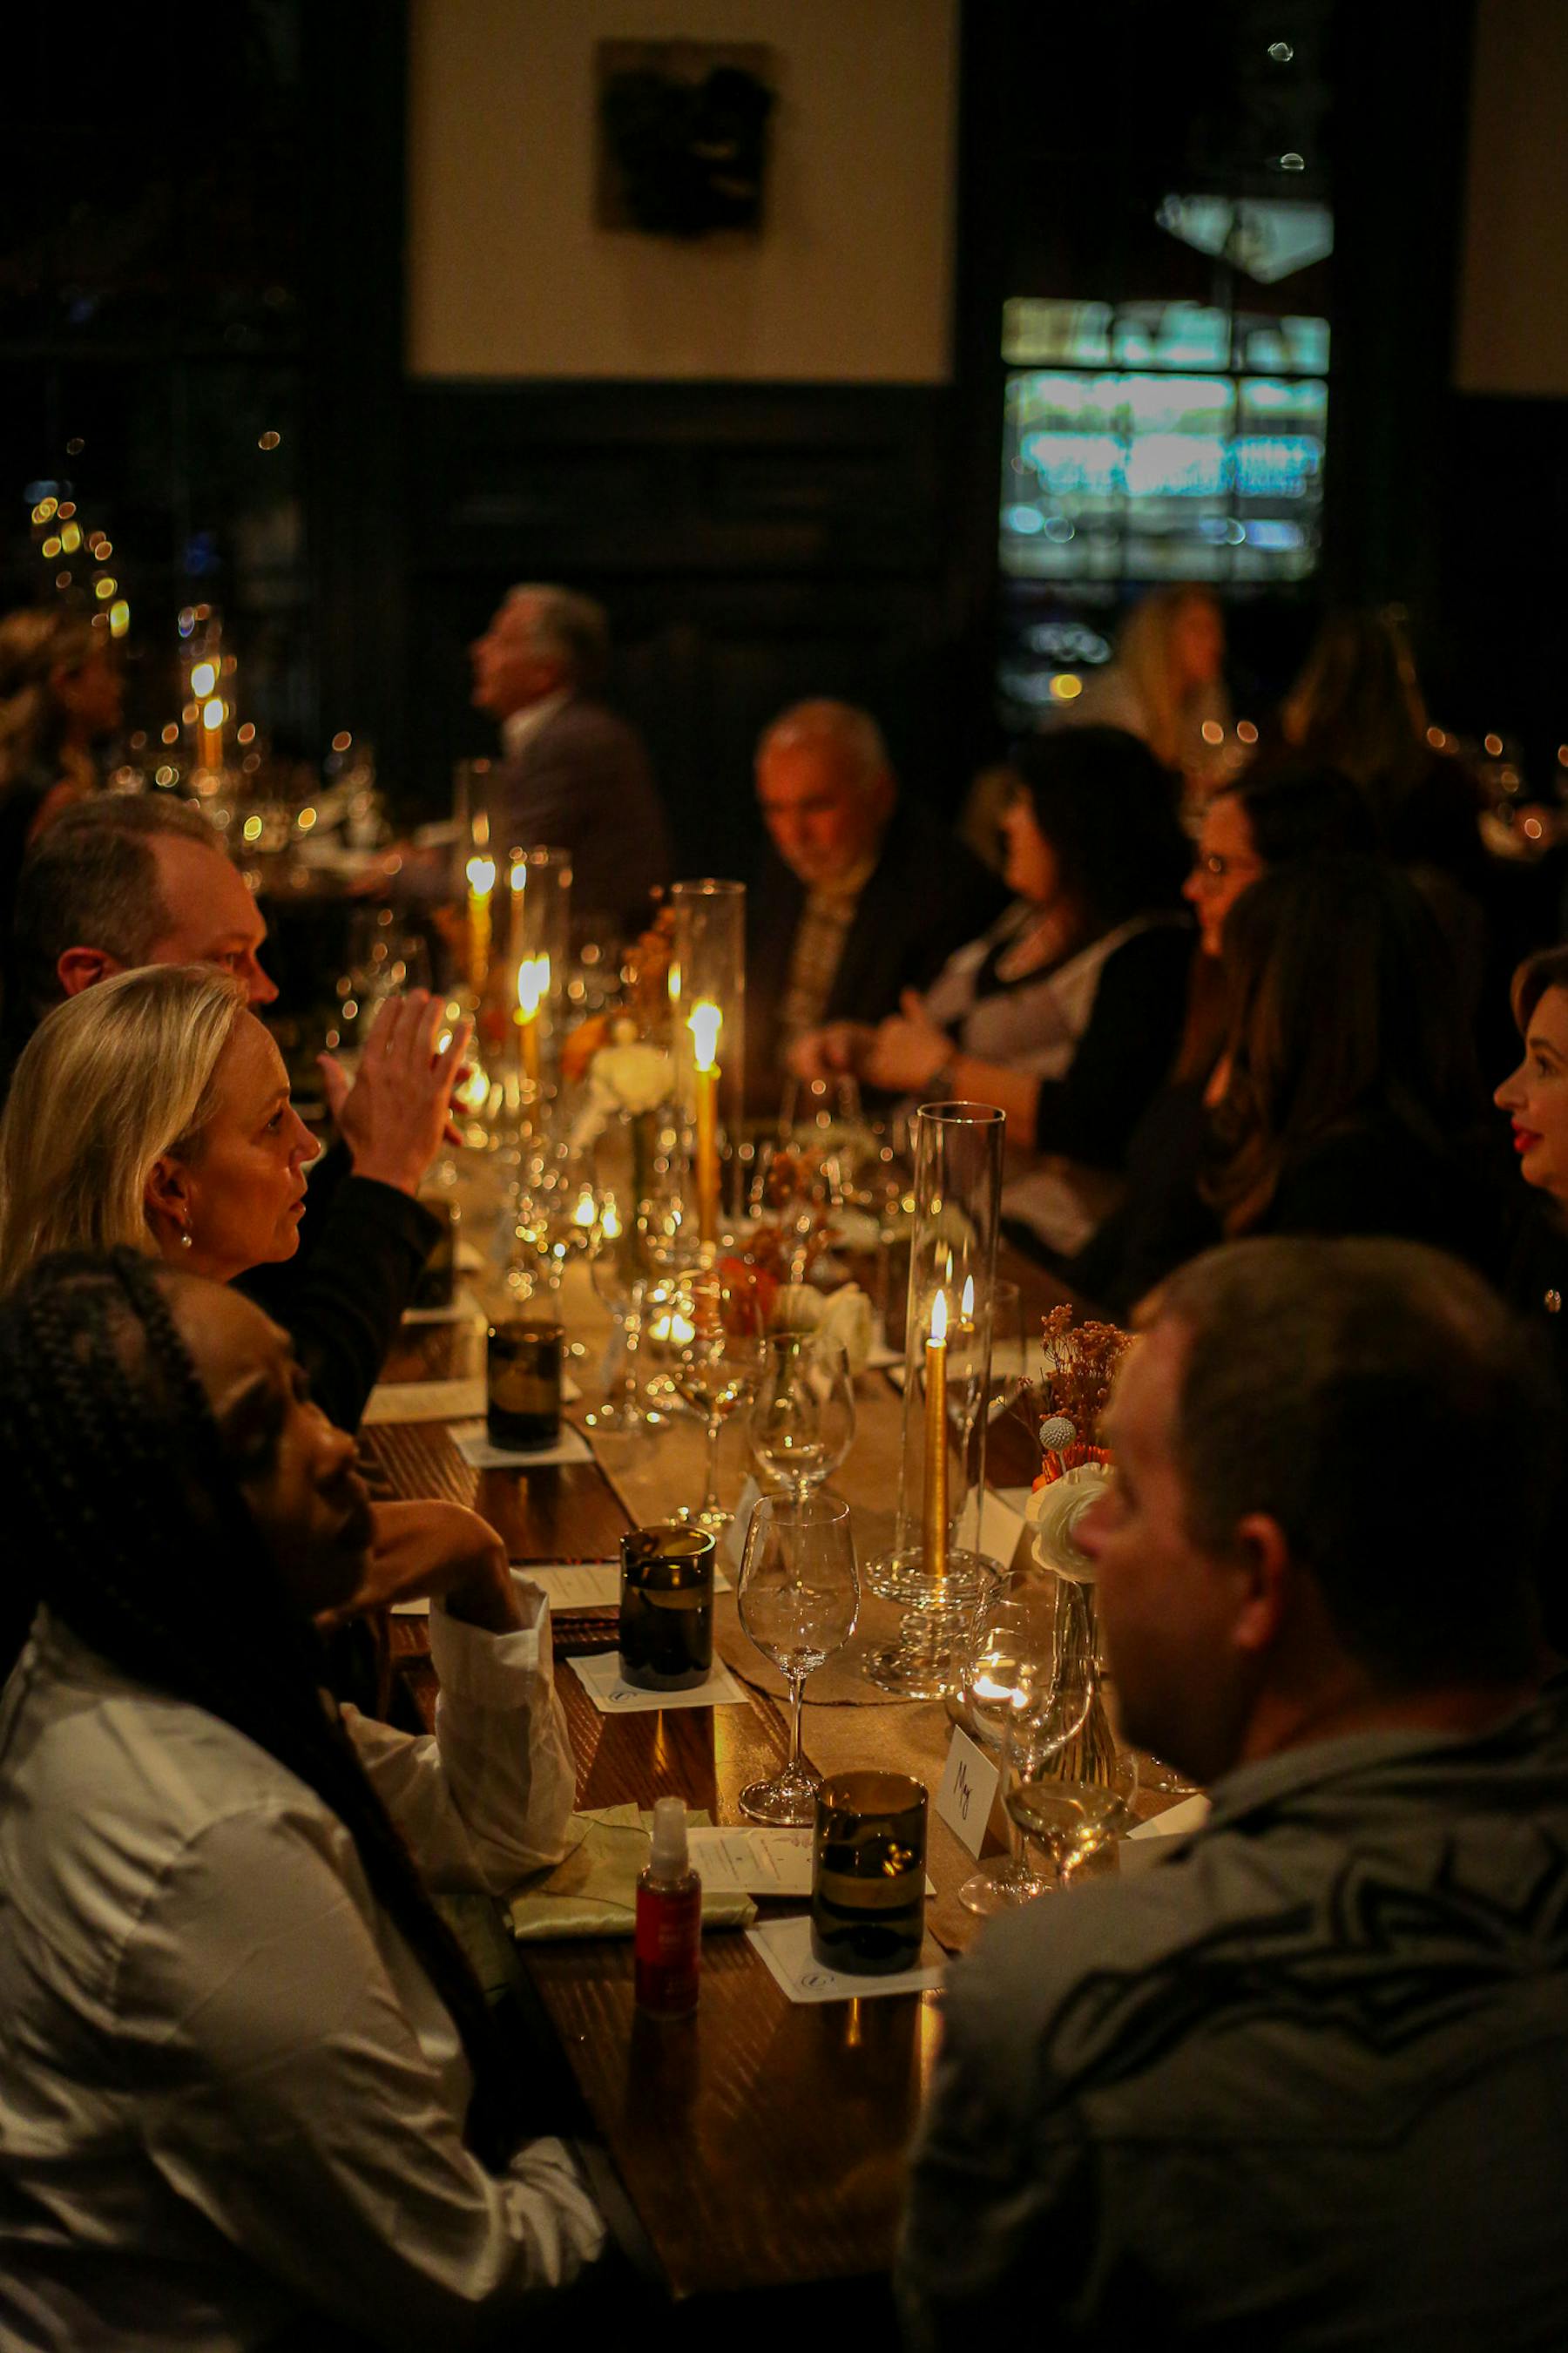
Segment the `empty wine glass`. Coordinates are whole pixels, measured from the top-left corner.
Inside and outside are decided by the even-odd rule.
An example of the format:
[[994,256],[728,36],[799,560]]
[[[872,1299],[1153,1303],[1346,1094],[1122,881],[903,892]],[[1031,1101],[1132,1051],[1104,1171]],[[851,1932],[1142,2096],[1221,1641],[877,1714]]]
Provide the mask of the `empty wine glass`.
[[690,1268],[662,1281],[648,1293],[642,1344],[647,1360],[671,1381],[677,1394],[704,1422],[708,1440],[705,1489],[700,1504],[681,1507],[675,1516],[718,1533],[730,1525],[732,1515],[721,1506],[717,1491],[717,1453],[722,1422],[754,1394],[763,1368],[765,1346],[759,1295],[748,1268],[731,1273],[724,1263]]
[[610,1360],[617,1368],[603,1401],[584,1417],[585,1424],[600,1434],[620,1436],[640,1431],[662,1419],[645,1406],[638,1394],[637,1353],[646,1285],[637,1223],[622,1196],[607,1189],[597,1196],[597,1211],[590,1244],[590,1277],[595,1292],[611,1313],[614,1329]]
[[837,1158],[816,1143],[802,1144],[789,1138],[758,1143],[747,1205],[755,1222],[778,1229],[783,1270],[790,1283],[803,1283],[812,1259],[813,1246],[842,1201],[842,1182]]
[[802,1753],[802,1711],[805,1683],[813,1671],[850,1640],[858,1616],[859,1591],[848,1505],[841,1499],[816,1493],[803,1499],[766,1497],[754,1505],[748,1526],[736,1593],[740,1620],[752,1642],[786,1678],[793,1707],[790,1759],[778,1776],[747,1785],[740,1793],[739,1805],[752,1818],[780,1826],[803,1827],[812,1823],[821,1776]]
[[1005,1810],[1019,1840],[1020,1861],[1025,1861],[1030,1842],[1045,1851],[1054,1876],[1030,1873],[1036,1894],[1061,1886],[1083,1862],[1127,1824],[1137,1787],[1137,1764],[1131,1753],[1117,1747],[1093,1681],[1069,1677],[1026,1699],[1010,1719],[1003,1762]]
[[748,1422],[749,1443],[757,1467],[767,1478],[802,1500],[832,1475],[847,1455],[855,1435],[856,1413],[852,1379],[843,1345],[828,1335],[807,1331],[770,1335],[766,1344],[766,1364]]
[[[982,1609],[965,1662],[958,1699],[963,1726],[985,1746],[999,1752],[1005,1748],[1012,1721],[1055,1674],[1056,1648],[1055,1611],[1047,1595],[1028,1588],[994,1599]],[[961,1886],[958,1898],[967,1908],[983,1916],[1029,1900],[1042,1890],[1037,1875],[1028,1871],[1016,1838],[1007,1855],[980,1866]],[[1060,1721],[1074,1729],[1074,1703],[1065,1703]],[[1082,1708],[1087,1715],[1089,1694],[1081,1692]]]

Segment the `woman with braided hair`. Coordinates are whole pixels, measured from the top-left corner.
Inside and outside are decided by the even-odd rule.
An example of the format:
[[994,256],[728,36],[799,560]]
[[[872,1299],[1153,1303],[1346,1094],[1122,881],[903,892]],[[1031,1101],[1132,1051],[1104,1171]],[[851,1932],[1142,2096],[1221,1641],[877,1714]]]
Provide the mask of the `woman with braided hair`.
[[[351,1445],[310,1403],[282,1334],[241,1295],[123,1250],[44,1261],[0,1308],[0,1472],[10,1513],[10,1616],[36,1603],[31,1633],[0,1699],[0,2342],[26,2347],[252,2348],[287,2340],[311,2316],[394,2347],[468,2346],[591,2263],[603,2246],[603,2221],[561,2143],[535,2139],[512,2154],[484,2000],[425,1887],[500,1889],[559,1854],[574,1786],[542,1595],[514,1583],[495,1534],[455,1504],[369,1505]],[[406,1563],[435,1593],[430,1632],[442,1690],[435,1739],[398,1736],[325,1700],[313,1625]]]

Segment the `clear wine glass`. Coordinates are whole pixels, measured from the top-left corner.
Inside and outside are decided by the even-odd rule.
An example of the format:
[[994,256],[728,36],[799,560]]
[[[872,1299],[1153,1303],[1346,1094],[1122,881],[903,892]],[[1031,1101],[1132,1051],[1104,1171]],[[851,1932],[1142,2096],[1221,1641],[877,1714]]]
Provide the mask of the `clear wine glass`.
[[721,1504],[717,1490],[717,1451],[723,1421],[754,1395],[764,1366],[765,1345],[760,1300],[749,1270],[742,1268],[732,1277],[721,1263],[690,1268],[660,1282],[649,1293],[642,1343],[646,1359],[670,1380],[679,1398],[704,1421],[708,1442],[705,1492],[699,1505],[680,1507],[676,1516],[717,1533],[729,1526],[732,1516]]
[[837,1160],[815,1142],[803,1144],[788,1136],[757,1145],[748,1202],[751,1216],[757,1223],[777,1227],[782,1241],[784,1268],[790,1283],[804,1283],[811,1260],[813,1244],[842,1203],[843,1188]]
[[[1005,1747],[1012,1721],[1055,1676],[1056,1641],[1055,1610],[1047,1593],[1026,1589],[997,1598],[984,1607],[977,1620],[957,1698],[963,1725],[986,1747],[1001,1753]],[[1031,1899],[1042,1890],[1037,1875],[1028,1870],[1015,1837],[1007,1855],[980,1866],[959,1888],[960,1902],[982,1917]],[[1090,1703],[1088,1689],[1081,1689],[1077,1698],[1064,1700],[1060,1718],[1064,1738],[1082,1722],[1074,1713],[1079,1698],[1084,1715]]]
[[804,1827],[812,1824],[821,1776],[804,1756],[801,1740],[804,1686],[810,1673],[850,1640],[858,1616],[859,1591],[848,1505],[841,1499],[818,1493],[803,1498],[765,1497],[754,1505],[748,1526],[737,1588],[740,1622],[755,1647],[782,1672],[788,1684],[793,1711],[790,1757],[780,1775],[747,1785],[740,1793],[739,1805],[752,1818],[779,1826]]
[[597,1212],[590,1244],[590,1276],[594,1290],[611,1314],[616,1334],[611,1354],[619,1369],[603,1401],[584,1417],[585,1424],[602,1435],[620,1436],[640,1432],[662,1419],[645,1405],[638,1394],[638,1347],[646,1286],[637,1224],[627,1201],[612,1188],[597,1195]]
[[852,1379],[843,1345],[830,1335],[808,1331],[769,1335],[766,1344],[766,1362],[747,1427],[753,1461],[767,1479],[802,1501],[833,1474],[847,1455],[855,1435],[856,1413]]
[[1030,1843],[1043,1850],[1054,1876],[1037,1875],[1037,1894],[1059,1887],[1095,1852],[1127,1825],[1138,1784],[1136,1758],[1115,1745],[1094,1683],[1071,1679],[1026,1701],[1010,1721],[1004,1756],[1005,1806],[1025,1861]]

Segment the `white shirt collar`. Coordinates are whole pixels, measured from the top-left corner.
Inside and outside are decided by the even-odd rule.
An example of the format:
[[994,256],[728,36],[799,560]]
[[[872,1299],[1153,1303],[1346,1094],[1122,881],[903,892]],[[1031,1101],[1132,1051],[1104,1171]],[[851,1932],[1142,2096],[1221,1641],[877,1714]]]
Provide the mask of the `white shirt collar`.
[[562,687],[507,717],[501,723],[501,737],[506,754],[510,760],[518,758],[526,745],[571,699],[571,687]]

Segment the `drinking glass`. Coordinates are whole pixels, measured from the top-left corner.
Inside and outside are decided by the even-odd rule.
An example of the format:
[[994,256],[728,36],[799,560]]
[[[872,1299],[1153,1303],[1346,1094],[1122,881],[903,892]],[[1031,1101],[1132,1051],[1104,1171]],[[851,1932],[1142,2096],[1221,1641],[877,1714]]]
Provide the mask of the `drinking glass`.
[[722,1262],[683,1270],[651,1287],[646,1303],[642,1345],[646,1362],[672,1383],[676,1394],[704,1423],[708,1440],[705,1489],[700,1504],[680,1508],[675,1516],[717,1533],[729,1525],[732,1515],[722,1507],[717,1493],[717,1453],[723,1421],[753,1396],[763,1369],[765,1345],[760,1301],[749,1270],[741,1267],[732,1278]]
[[841,1204],[844,1193],[837,1159],[816,1140],[804,1143],[786,1137],[757,1145],[747,1204],[752,1220],[777,1228],[781,1243],[781,1271],[790,1283],[803,1283],[811,1261],[813,1245]]
[[594,1290],[611,1314],[615,1334],[610,1356],[619,1369],[603,1401],[583,1417],[586,1425],[602,1435],[627,1435],[642,1431],[661,1419],[639,1398],[637,1356],[646,1287],[637,1222],[625,1196],[607,1188],[596,1195],[596,1216],[590,1240],[590,1277]]
[[[1010,1719],[1003,1761],[1005,1809],[1017,1841],[1016,1851],[1031,1883],[1031,1896],[1059,1888],[1083,1862],[1127,1824],[1137,1787],[1136,1759],[1115,1746],[1102,1707],[1096,1707],[1097,1684],[1074,1678],[1026,1700]],[[1029,1844],[1044,1850],[1053,1874],[1050,1878],[1026,1870]]]
[[855,1434],[856,1414],[852,1379],[843,1345],[826,1334],[788,1332],[767,1337],[766,1364],[747,1427],[751,1451],[760,1472],[801,1501],[831,1476],[846,1457]]
[[754,1505],[747,1530],[736,1595],[741,1623],[752,1643],[785,1676],[793,1707],[790,1758],[780,1775],[744,1787],[738,1800],[744,1813],[773,1825],[801,1827],[813,1823],[821,1776],[802,1754],[803,1686],[811,1672],[850,1640],[858,1616],[859,1592],[848,1506],[842,1499],[819,1494],[798,1498],[765,1497]]
[[[1011,1724],[1042,1685],[1048,1685],[1054,1674],[1057,1648],[1054,1609],[1046,1594],[1026,1590],[992,1600],[980,1611],[957,1698],[963,1726],[988,1748],[1000,1752],[1005,1748]],[[980,1866],[959,1888],[960,1902],[982,1917],[1030,1899],[1041,1891],[1037,1876],[1029,1872],[1015,1841],[1008,1855]],[[1075,1702],[1065,1702],[1060,1721],[1071,1724]],[[1089,1712],[1089,1692],[1081,1692],[1083,1713]]]

